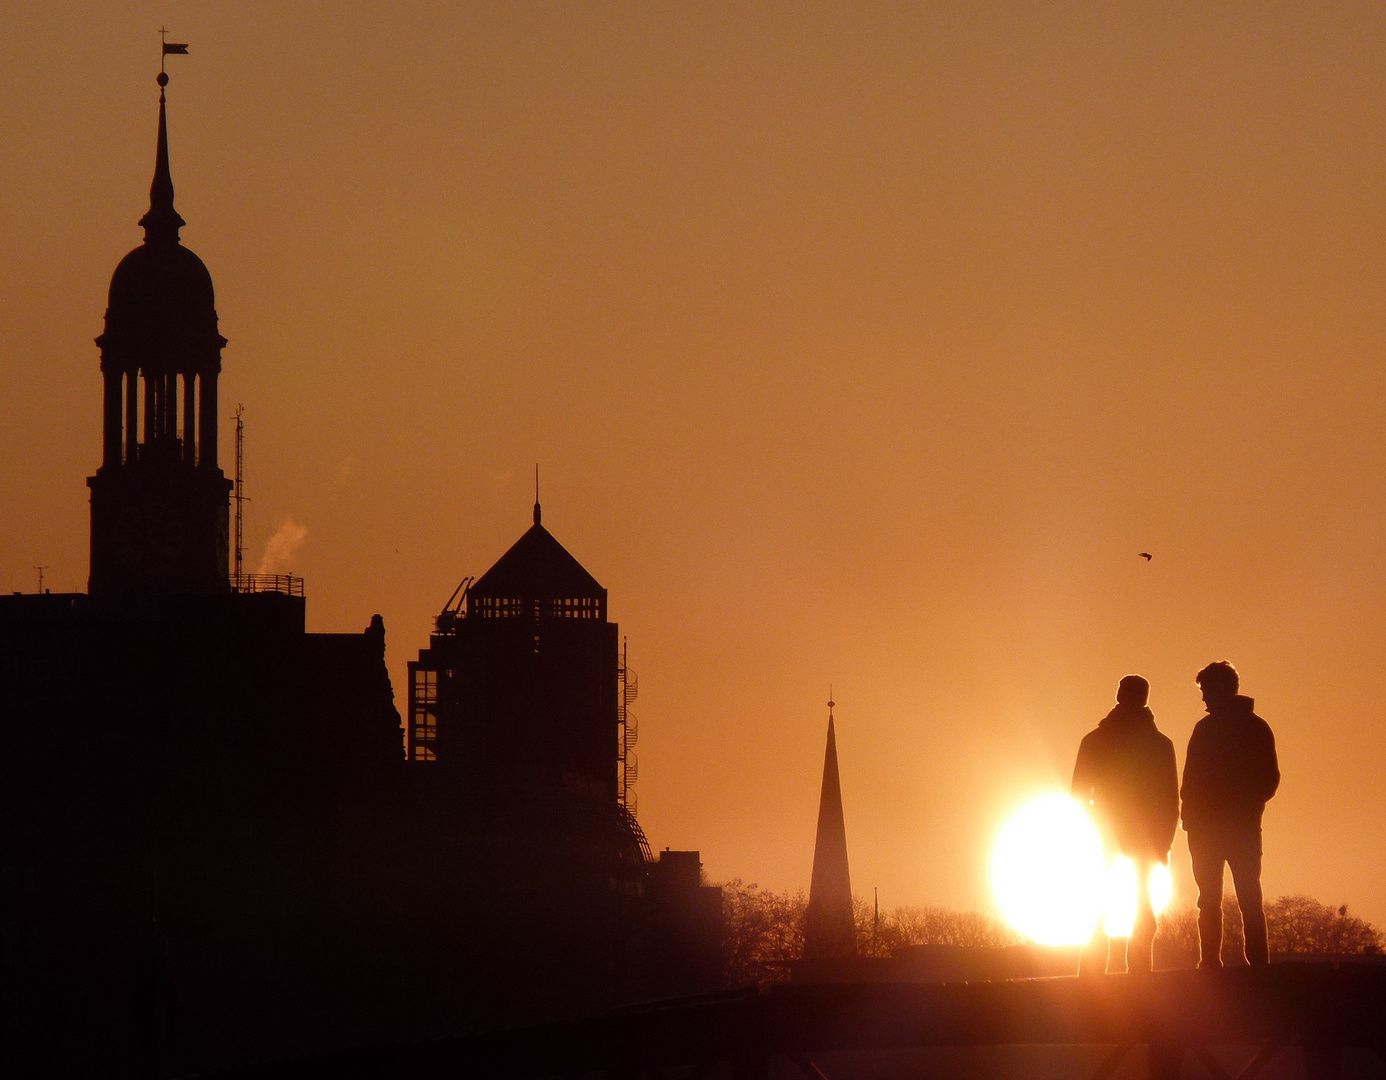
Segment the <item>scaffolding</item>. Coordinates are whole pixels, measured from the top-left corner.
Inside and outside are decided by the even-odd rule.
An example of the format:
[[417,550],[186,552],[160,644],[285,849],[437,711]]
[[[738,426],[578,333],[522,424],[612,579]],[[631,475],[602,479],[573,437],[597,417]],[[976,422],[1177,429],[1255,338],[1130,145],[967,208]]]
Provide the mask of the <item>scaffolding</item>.
[[439,671],[419,662],[409,662],[407,666],[408,674],[408,699],[409,725],[406,731],[406,757],[413,761],[437,761],[437,725],[439,701]]
[[638,696],[638,676],[628,665],[628,644],[624,637],[618,671],[619,685],[618,708],[618,797],[622,806],[633,816],[636,811],[638,801],[633,786],[638,778],[638,759],[633,750],[638,739],[638,721],[629,706]]

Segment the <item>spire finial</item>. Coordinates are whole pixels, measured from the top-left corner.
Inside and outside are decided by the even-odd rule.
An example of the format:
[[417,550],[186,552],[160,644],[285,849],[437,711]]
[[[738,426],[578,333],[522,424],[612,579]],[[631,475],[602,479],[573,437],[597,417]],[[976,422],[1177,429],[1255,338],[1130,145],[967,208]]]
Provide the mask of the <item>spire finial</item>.
[[535,471],[535,501],[533,511],[533,521],[536,526],[541,524],[541,509],[539,495],[539,464],[536,462]]
[[169,164],[165,91],[169,78],[164,69],[163,58],[171,54],[187,54],[187,44],[171,44],[166,41],[166,30],[161,29],[161,70],[155,79],[160,88],[158,128],[155,169],[150,191],[150,209],[139,223],[145,230],[145,241],[178,241],[180,228],[186,223],[174,210],[174,191]]
[[830,691],[828,705],[830,714],[829,718],[831,722],[833,715],[832,711],[835,706],[834,696],[832,686],[830,683]]

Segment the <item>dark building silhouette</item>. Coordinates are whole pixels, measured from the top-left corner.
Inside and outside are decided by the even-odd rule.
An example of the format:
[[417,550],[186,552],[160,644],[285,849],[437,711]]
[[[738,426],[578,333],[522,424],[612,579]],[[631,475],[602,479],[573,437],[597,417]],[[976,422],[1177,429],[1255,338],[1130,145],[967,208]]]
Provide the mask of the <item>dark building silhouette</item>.
[[672,851],[665,848],[650,867],[647,886],[651,940],[649,952],[656,962],[650,966],[644,991],[648,997],[670,997],[718,989],[722,981],[721,949],[724,929],[721,886],[704,885],[699,851]]
[[91,489],[90,593],[0,596],[0,918],[3,922],[3,1036],[12,1061],[31,1053],[46,1071],[151,1072],[329,1040],[341,1014],[317,992],[342,941],[335,889],[342,855],[369,833],[398,786],[400,725],[384,660],[384,627],[378,615],[356,634],[306,634],[302,579],[231,578],[228,572],[228,481],[217,465],[217,384],[222,346],[209,271],[178,239],[162,74],[156,157],[144,242],[121,261],[112,278],[101,346],[104,450]]
[[806,916],[804,957],[810,960],[856,955],[855,930],[844,818],[832,708],[835,704],[831,700],[809,900]]
[[0,1034],[7,1060],[52,1073],[174,1074],[337,1047],[437,1036],[500,1024],[586,1013],[653,992],[711,988],[707,954],[721,918],[705,886],[654,862],[618,785],[620,693],[616,626],[606,620],[606,593],[538,523],[447,613],[411,675],[408,733],[403,733],[385,663],[385,628],[377,615],[361,633],[306,633],[303,580],[228,573],[228,482],[217,464],[217,381],[222,347],[209,271],[178,239],[162,74],[157,149],[144,242],[116,267],[102,336],[103,456],[91,485],[90,593],[0,596]]
[[[483,576],[464,580],[437,617],[429,644],[408,667],[407,746],[409,795],[419,820],[429,822],[410,841],[431,847],[444,841],[458,857],[461,875],[435,882],[427,891],[443,923],[435,932],[443,935],[486,922],[496,897],[474,885],[479,878],[502,890],[523,931],[520,941],[502,928],[455,946],[477,968],[522,972],[524,981],[512,989],[517,1001],[533,995],[536,984],[565,986],[585,1002],[603,1002],[716,989],[720,978],[721,893],[701,883],[699,852],[665,852],[655,861],[632,811],[627,771],[635,723],[625,706],[634,694],[634,678],[618,652],[618,626],[607,618],[607,592],[545,527],[536,501],[532,525]],[[495,1009],[494,992],[486,1000],[464,1003],[473,1014]],[[499,946],[511,961],[486,955]],[[544,931],[538,951],[531,934]]]
[[429,646],[409,668],[408,749],[412,761],[434,761],[475,783],[495,784],[529,792],[562,789],[614,802],[618,795],[618,626],[607,619],[607,592],[542,525],[540,505],[535,503],[533,525],[486,573],[460,591],[460,602],[440,614]]

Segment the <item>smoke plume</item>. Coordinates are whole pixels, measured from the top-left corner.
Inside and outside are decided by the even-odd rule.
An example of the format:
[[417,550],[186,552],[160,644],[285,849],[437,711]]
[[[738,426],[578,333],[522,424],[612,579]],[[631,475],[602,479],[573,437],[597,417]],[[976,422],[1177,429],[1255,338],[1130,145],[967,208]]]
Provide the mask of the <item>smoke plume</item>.
[[290,561],[306,537],[308,529],[287,518],[279,527],[268,542],[264,555],[256,573],[266,574],[287,572],[290,568]]

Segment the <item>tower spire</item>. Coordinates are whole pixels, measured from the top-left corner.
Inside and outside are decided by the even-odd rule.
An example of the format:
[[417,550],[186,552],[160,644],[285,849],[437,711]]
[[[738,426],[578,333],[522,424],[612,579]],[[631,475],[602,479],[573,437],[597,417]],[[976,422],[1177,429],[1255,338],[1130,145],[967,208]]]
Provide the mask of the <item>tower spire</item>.
[[828,728],[805,937],[805,957],[824,958],[856,955],[855,928],[833,714],[834,703],[830,689]]
[[140,220],[139,224],[145,229],[145,242],[179,242],[179,229],[186,223],[174,209],[174,190],[169,163],[165,88],[169,80],[167,74],[161,70],[156,79],[160,88],[158,128],[155,169],[150,191],[150,209]]
[[536,526],[541,524],[541,509],[539,495],[539,466],[536,462],[535,471],[535,501],[533,509],[533,522]]

